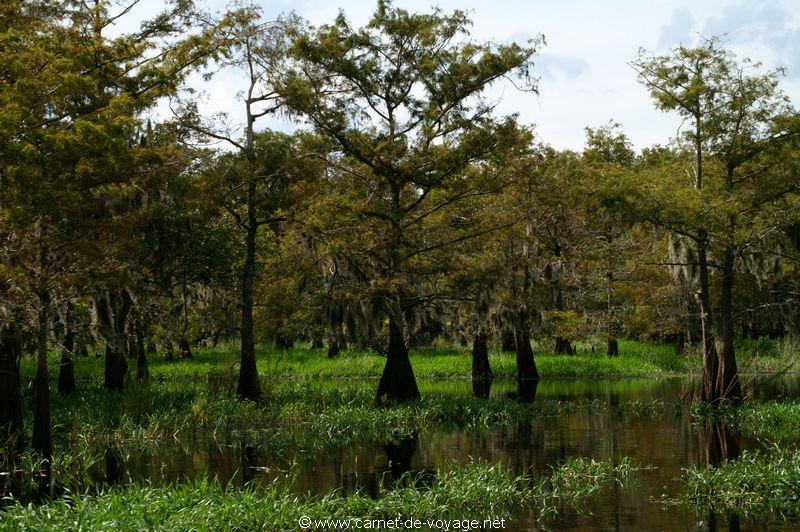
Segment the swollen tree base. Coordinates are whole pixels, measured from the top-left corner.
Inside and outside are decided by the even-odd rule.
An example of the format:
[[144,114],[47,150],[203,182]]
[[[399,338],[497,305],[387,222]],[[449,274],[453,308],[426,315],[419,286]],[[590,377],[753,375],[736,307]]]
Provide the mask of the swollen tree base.
[[19,362],[22,350],[21,339],[13,328],[9,327],[0,331],[0,438],[10,435],[22,433],[23,427],[22,410],[21,405]]
[[115,391],[121,391],[124,387],[125,376],[127,372],[127,361],[125,355],[119,350],[108,344],[106,345],[105,361],[104,382],[106,390]]
[[376,403],[380,404],[401,403],[419,399],[420,395],[406,345],[403,336],[402,329],[390,319],[390,337],[385,366],[376,393]]
[[71,394],[76,392],[76,386],[73,355],[65,349],[62,353],[59,367],[58,382],[58,394]]
[[618,342],[616,338],[609,338],[607,344],[607,357],[615,357],[619,356],[619,349]]
[[516,327],[515,332],[516,362],[517,368],[517,380],[538,380],[539,376],[530,342],[529,332],[521,327]]
[[488,397],[493,377],[493,373],[489,364],[487,344],[487,338],[485,333],[477,333],[473,339],[472,354],[472,382],[473,394],[475,397],[486,398]]

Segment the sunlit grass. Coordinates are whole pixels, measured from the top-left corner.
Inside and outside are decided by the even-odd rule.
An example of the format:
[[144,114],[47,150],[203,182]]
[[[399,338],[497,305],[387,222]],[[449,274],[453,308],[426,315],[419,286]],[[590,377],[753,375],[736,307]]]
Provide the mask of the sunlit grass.
[[[578,378],[652,376],[687,373],[692,366],[688,358],[676,356],[673,345],[622,340],[620,344],[620,357],[609,358],[601,351],[594,352],[580,349],[577,355],[557,355],[545,350],[537,349],[535,353],[536,362],[542,378]],[[378,378],[381,374],[386,359],[370,351],[342,350],[338,358],[328,359],[325,350],[301,347],[285,350],[260,347],[256,350],[259,373],[284,378]],[[167,361],[160,355],[150,357],[149,368],[153,380],[187,379],[199,379],[207,375],[226,374],[235,379],[238,371],[238,350],[234,345],[211,349],[195,349],[194,359]],[[459,348],[432,348],[412,350],[411,358],[416,377],[430,379],[469,378],[471,371],[471,360],[469,347]],[[489,353],[492,370],[497,377],[513,377],[516,373],[515,355],[494,350]],[[103,357],[91,356],[75,360],[76,375],[79,380],[98,379],[103,373]],[[23,360],[22,373],[30,378],[34,371],[33,359],[27,358]],[[51,374],[55,377],[60,358],[54,353],[50,361]]]

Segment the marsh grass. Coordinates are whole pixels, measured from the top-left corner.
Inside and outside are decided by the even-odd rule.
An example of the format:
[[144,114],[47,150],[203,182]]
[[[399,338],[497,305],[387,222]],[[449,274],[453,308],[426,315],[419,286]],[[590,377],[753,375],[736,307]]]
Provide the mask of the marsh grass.
[[[594,352],[583,350],[575,355],[556,355],[541,347],[535,353],[539,372],[543,378],[576,378],[658,376],[688,373],[696,364],[695,358],[677,357],[673,345],[621,340],[619,357],[608,358],[601,349]],[[324,350],[299,346],[288,351],[262,347],[257,349],[257,364],[260,373],[276,382],[287,379],[332,379],[379,378],[386,360],[372,352],[346,349],[337,358],[329,359]],[[235,388],[238,349],[232,345],[218,348],[195,350],[193,359],[168,361],[159,356],[151,357],[148,364],[153,382],[174,381],[200,381],[211,376],[216,385]],[[411,357],[416,377],[428,379],[470,378],[471,361],[469,348],[434,347],[412,350]],[[85,382],[97,381],[103,373],[103,357],[91,356],[75,359],[75,369],[79,387]],[[498,377],[514,377],[516,370],[514,354],[492,350],[489,356],[494,374]],[[22,363],[22,374],[27,382],[32,378],[35,368],[32,358],[26,357]],[[59,354],[52,353],[49,364],[54,379],[58,369]]]
[[750,402],[735,409],[725,404],[721,408],[700,404],[691,406],[691,413],[694,419],[700,422],[707,421],[720,422],[748,437],[754,438],[767,443],[800,441],[800,401],[796,400],[757,402]]
[[677,497],[664,501],[671,504],[686,504],[718,511],[730,511],[753,517],[774,514],[787,517],[800,515],[800,450],[782,450],[776,447],[766,451],[745,451],[738,459],[723,463],[717,467],[687,468],[680,479],[682,487]]
[[[612,409],[624,416],[648,417],[667,408],[661,401],[628,401],[612,406],[606,400],[580,399],[565,402],[551,398],[523,404],[512,398],[479,399],[471,397],[431,396],[414,403],[387,408],[375,406],[371,382],[351,383],[346,387],[304,381],[285,383],[272,389],[270,398],[260,403],[238,401],[223,391],[213,395],[204,379],[180,383],[171,381],[132,386],[122,393],[110,394],[96,383],[71,396],[54,396],[53,417],[56,448],[53,471],[53,482],[74,490],[104,482],[103,455],[110,449],[130,453],[145,452],[158,456],[166,449],[217,448],[250,446],[275,463],[286,465],[296,460],[313,460],[316,454],[369,442],[385,443],[433,430],[462,430],[475,433],[528,420],[540,419],[581,411],[599,415]],[[35,480],[42,472],[28,450],[16,464],[0,466],[0,474],[17,473]]]
[[502,466],[475,462],[438,472],[434,481],[422,481],[411,474],[397,483],[380,498],[374,499],[361,492],[346,496],[334,491],[322,496],[296,497],[288,487],[292,479],[263,487],[249,486],[240,490],[222,488],[218,483],[203,480],[167,488],[132,486],[122,489],[110,489],[94,495],[75,495],[38,506],[17,504],[7,508],[0,523],[0,530],[110,530],[256,530],[283,531],[298,530],[298,521],[304,515],[313,520],[358,518],[387,519],[415,517],[422,519],[457,519],[495,517],[507,518],[529,505],[541,519],[551,518],[564,506],[597,494],[604,487],[613,482],[624,484],[636,468],[626,459],[618,465],[586,459],[571,459],[554,468],[550,479],[525,475],[515,476]]
[[773,441],[800,440],[800,402],[795,400],[781,402],[775,401],[752,404],[741,409],[735,416],[738,427],[743,433],[761,440]]

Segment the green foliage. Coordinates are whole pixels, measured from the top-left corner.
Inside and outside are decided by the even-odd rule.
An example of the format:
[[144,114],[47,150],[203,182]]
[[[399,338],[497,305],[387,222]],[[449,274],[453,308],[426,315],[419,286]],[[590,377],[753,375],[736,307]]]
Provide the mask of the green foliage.
[[720,511],[725,511],[757,517],[769,514],[776,514],[784,516],[796,516],[800,514],[800,456],[796,451],[774,449],[767,453],[746,451],[736,459],[722,464],[718,467],[692,468],[686,470],[681,478],[682,490],[677,498],[669,502],[691,504]]
[[404,519],[413,516],[423,519],[484,519],[488,516],[507,519],[528,505],[533,505],[540,519],[557,514],[560,505],[575,504],[612,483],[624,484],[635,469],[625,458],[618,465],[575,458],[554,468],[550,488],[547,479],[535,479],[526,475],[514,477],[504,467],[476,462],[438,472],[433,482],[424,482],[411,474],[377,500],[359,492],[345,497],[335,492],[322,496],[299,499],[285,487],[286,483],[277,483],[264,488],[224,489],[214,482],[202,481],[165,488],[134,486],[90,496],[79,495],[38,506],[15,505],[4,509],[0,530],[38,529],[59,530],[94,530],[103,528],[178,530],[196,529],[293,531],[298,529],[299,518],[305,516],[313,520],[358,518],[395,519],[399,514]]

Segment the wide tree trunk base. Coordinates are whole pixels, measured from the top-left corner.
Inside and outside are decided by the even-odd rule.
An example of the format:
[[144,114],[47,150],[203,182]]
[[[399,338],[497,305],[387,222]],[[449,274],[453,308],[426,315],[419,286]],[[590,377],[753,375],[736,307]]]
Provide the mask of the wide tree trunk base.
[[105,379],[104,383],[107,390],[114,391],[121,391],[124,387],[124,382],[127,371],[127,362],[125,357],[122,353],[107,345],[105,363]]
[[22,404],[20,385],[20,375],[18,362],[22,352],[22,345],[18,336],[14,331],[7,329],[0,332],[0,438],[22,433],[23,429]]
[[475,335],[473,340],[472,355],[472,380],[473,396],[481,398],[488,398],[493,378],[493,374],[490,366],[488,357],[487,338],[483,332]]
[[517,370],[517,380],[538,380],[539,376],[538,371],[536,366],[528,332],[521,327],[517,327],[515,331],[516,360]]
[[618,342],[616,338],[609,338],[607,344],[607,357],[615,357],[619,356],[619,351]]
[[403,337],[402,329],[390,321],[390,339],[386,362],[376,393],[376,403],[383,404],[399,403],[417,400],[421,397]]
[[570,341],[561,337],[557,337],[555,345],[555,354],[562,354],[571,355],[575,354],[575,350]]
[[329,341],[327,353],[327,357],[333,359],[331,358],[335,358],[339,355],[340,347],[338,341]]
[[179,343],[180,357],[184,359],[193,359],[193,354],[189,343],[187,338],[181,336]]
[[59,368],[58,383],[57,389],[59,394],[71,394],[76,392],[76,384],[74,366],[72,355],[65,352],[62,352],[60,364]]

